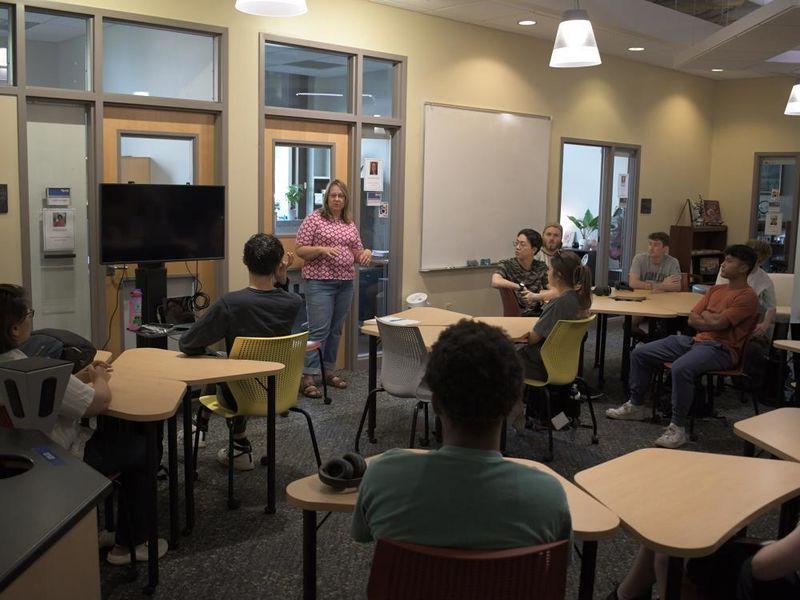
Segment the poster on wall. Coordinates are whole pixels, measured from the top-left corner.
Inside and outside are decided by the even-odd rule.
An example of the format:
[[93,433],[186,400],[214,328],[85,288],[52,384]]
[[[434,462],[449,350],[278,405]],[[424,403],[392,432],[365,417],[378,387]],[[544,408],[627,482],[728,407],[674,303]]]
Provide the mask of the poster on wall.
[[389,216],[389,204],[384,202],[383,201],[380,205],[379,210],[379,218],[388,218]]
[[619,174],[618,195],[619,199],[628,199],[628,174],[624,173]]
[[764,235],[776,236],[782,234],[782,213],[770,211],[766,215],[764,231]]
[[364,183],[363,190],[369,192],[383,192],[383,160],[376,158],[365,158],[362,168]]
[[70,252],[75,250],[75,211],[71,208],[48,208],[42,210],[43,244],[43,248],[44,252]]
[[382,202],[382,192],[366,192],[366,205],[373,207],[379,207]]

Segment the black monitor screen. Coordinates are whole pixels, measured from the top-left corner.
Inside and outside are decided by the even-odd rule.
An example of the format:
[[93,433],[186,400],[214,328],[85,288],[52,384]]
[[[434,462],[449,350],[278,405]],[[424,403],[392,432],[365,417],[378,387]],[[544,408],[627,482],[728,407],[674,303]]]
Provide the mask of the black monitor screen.
[[220,186],[156,185],[146,184],[100,184],[100,214],[101,264],[114,264],[179,261],[224,258],[225,242],[225,188]]

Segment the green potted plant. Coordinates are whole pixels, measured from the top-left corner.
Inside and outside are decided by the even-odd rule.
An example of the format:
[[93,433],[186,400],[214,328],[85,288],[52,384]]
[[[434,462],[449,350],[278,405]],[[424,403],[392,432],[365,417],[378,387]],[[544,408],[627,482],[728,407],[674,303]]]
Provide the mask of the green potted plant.
[[567,216],[576,227],[580,233],[582,238],[582,242],[584,249],[588,249],[589,235],[598,230],[599,216],[593,216],[590,210],[587,209],[582,219],[579,219],[573,216]]
[[305,182],[301,184],[290,184],[285,194],[285,197],[289,205],[290,211],[292,218],[297,218],[297,208],[301,200],[305,195],[307,185]]

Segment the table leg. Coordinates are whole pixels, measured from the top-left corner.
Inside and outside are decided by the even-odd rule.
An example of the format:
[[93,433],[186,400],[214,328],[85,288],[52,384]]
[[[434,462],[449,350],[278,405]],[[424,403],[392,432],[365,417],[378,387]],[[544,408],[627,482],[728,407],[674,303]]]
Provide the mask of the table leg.
[[[368,374],[368,393],[377,388],[377,355],[378,337],[374,336],[369,336],[369,351]],[[368,438],[371,443],[376,443],[375,433],[376,425],[376,410],[377,405],[376,398],[377,395],[373,395],[368,411]]]
[[167,420],[168,436],[168,458],[169,480],[169,501],[170,523],[170,549],[174,549],[178,548],[179,526],[178,489],[178,484],[177,435],[177,417],[174,415]]
[[630,360],[630,345],[631,341],[632,319],[632,315],[625,315],[623,337],[622,359],[621,378],[622,382],[627,385],[629,376]]
[[602,330],[602,315],[599,315],[596,321],[596,329],[595,352],[595,358],[594,367],[597,368],[600,366],[600,346]]
[[798,514],[800,511],[800,497],[796,497],[782,504],[779,519],[779,539],[784,537],[793,531],[797,524],[798,518]]
[[267,505],[264,511],[268,514],[274,514],[276,511],[275,506],[276,484],[276,460],[275,445],[276,413],[276,375],[270,375],[267,379],[267,453],[268,460],[267,465]]
[[598,377],[598,381],[601,388],[603,387],[605,381],[604,376],[606,342],[608,323],[607,325],[608,316],[604,314],[600,314],[600,323],[602,331],[601,335],[600,358],[600,363]]
[[683,558],[670,556],[668,562],[665,600],[679,600],[681,597],[683,573]]
[[316,571],[317,541],[317,512],[303,509],[303,596],[304,600],[316,600]]
[[597,545],[597,541],[584,541],[582,545],[581,567],[579,588],[578,595],[578,600],[592,600],[593,594],[596,567]]
[[755,454],[755,448],[754,444],[748,441],[744,441],[743,446],[743,456],[749,457],[753,457]]
[[158,583],[158,556],[157,521],[157,480],[158,458],[158,421],[146,424],[147,447],[146,452],[146,465],[148,476],[148,485],[146,505],[148,533],[148,581],[143,591],[148,595],[152,595]]
[[195,521],[194,488],[193,453],[192,440],[191,400],[190,390],[187,386],[182,399],[183,421],[184,469],[185,501],[185,527],[183,534],[188,535],[192,532]]

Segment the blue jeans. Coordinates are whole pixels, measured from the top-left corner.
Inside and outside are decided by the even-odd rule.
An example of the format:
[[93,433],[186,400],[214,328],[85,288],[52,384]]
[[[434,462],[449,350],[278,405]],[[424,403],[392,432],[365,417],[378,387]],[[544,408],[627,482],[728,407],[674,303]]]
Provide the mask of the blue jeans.
[[631,354],[631,367],[629,381],[631,403],[640,406],[644,404],[651,384],[653,370],[665,362],[672,362],[672,422],[681,427],[685,426],[685,422],[692,405],[695,378],[708,371],[730,369],[733,365],[729,350],[719,342],[695,342],[693,338],[683,335],[673,335],[649,343],[637,346]]
[[[309,335],[309,340],[322,342],[322,353],[326,374],[332,373],[335,366],[337,353],[343,326],[349,312],[353,296],[353,280],[306,280],[306,302],[308,319]],[[319,356],[317,352],[306,353],[304,373],[309,374],[320,374]]]

